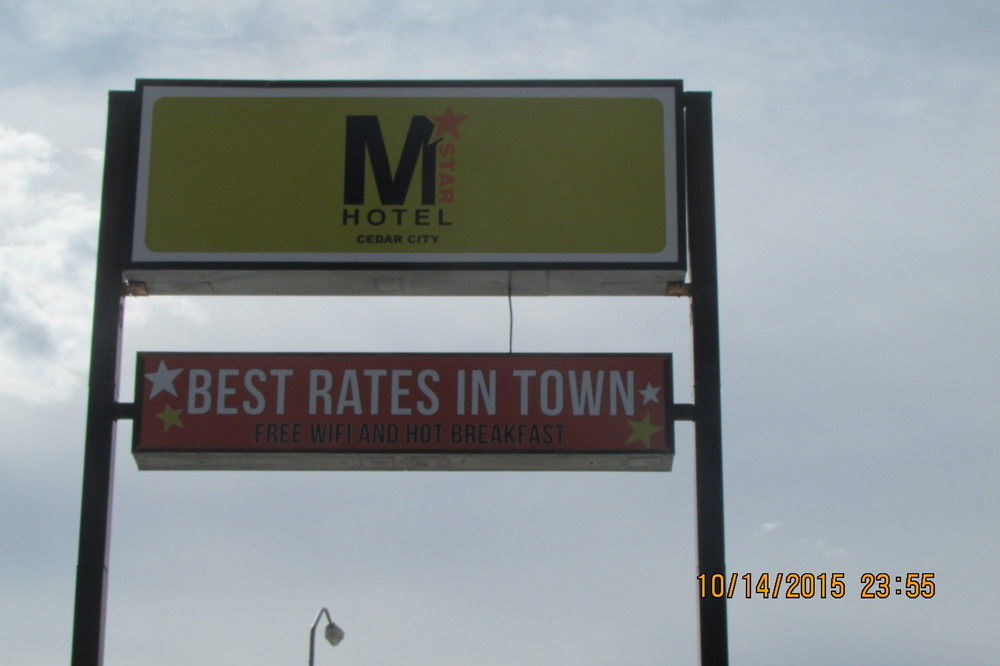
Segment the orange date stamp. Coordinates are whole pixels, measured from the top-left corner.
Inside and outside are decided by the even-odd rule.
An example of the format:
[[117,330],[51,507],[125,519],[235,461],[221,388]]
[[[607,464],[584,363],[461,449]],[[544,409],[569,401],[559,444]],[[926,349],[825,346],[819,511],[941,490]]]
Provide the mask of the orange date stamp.
[[[803,599],[822,598],[840,599],[849,595],[847,578],[845,572],[817,573],[774,572],[762,573],[699,574],[697,578],[700,598],[770,598]],[[895,574],[884,572],[864,572],[857,577],[857,594],[859,599],[885,599],[897,596],[912,599],[930,599],[936,595],[935,574],[931,572],[910,572],[903,574]]]

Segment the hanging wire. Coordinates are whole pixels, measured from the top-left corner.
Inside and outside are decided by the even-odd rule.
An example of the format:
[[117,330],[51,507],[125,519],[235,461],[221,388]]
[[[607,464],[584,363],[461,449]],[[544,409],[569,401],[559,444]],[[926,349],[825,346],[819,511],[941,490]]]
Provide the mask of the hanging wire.
[[512,281],[511,272],[508,272],[508,310],[509,320],[508,343],[508,353],[512,354],[513,330],[513,319],[512,296]]

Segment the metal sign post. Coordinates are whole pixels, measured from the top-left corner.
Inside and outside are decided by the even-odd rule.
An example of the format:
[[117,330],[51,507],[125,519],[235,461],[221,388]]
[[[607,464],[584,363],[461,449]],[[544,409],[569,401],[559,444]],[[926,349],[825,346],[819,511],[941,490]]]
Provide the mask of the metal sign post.
[[[707,92],[688,92],[684,94],[686,114],[688,213],[694,365],[697,531],[699,574],[725,574],[724,516],[721,431],[720,358],[715,220],[711,94]],[[706,666],[725,666],[728,662],[727,621],[725,599],[706,595],[699,601],[702,664]]]
[[134,93],[110,92],[96,277],[86,432],[72,651],[72,666],[100,666],[103,656],[103,641],[114,450],[115,419],[119,416],[116,400],[120,353],[123,286],[122,275],[127,249],[128,218],[133,207],[135,132],[137,119]]

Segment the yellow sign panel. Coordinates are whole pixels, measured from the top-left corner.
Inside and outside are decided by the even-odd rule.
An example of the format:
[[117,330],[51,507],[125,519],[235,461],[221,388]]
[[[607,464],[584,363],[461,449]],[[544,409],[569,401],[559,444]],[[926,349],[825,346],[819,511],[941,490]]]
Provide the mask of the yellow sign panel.
[[680,260],[676,81],[637,85],[483,86],[328,86],[147,85],[143,88],[136,215],[133,262],[454,263],[486,262],[677,265]]

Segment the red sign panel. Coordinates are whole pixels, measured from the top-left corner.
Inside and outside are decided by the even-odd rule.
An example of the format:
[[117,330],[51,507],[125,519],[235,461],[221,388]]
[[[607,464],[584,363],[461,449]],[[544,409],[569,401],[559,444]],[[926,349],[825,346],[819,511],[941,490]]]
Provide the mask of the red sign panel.
[[671,356],[663,354],[366,354],[156,353],[138,353],[136,385],[137,418],[134,429],[133,452],[140,469],[403,469],[670,470],[673,455],[672,384]]

